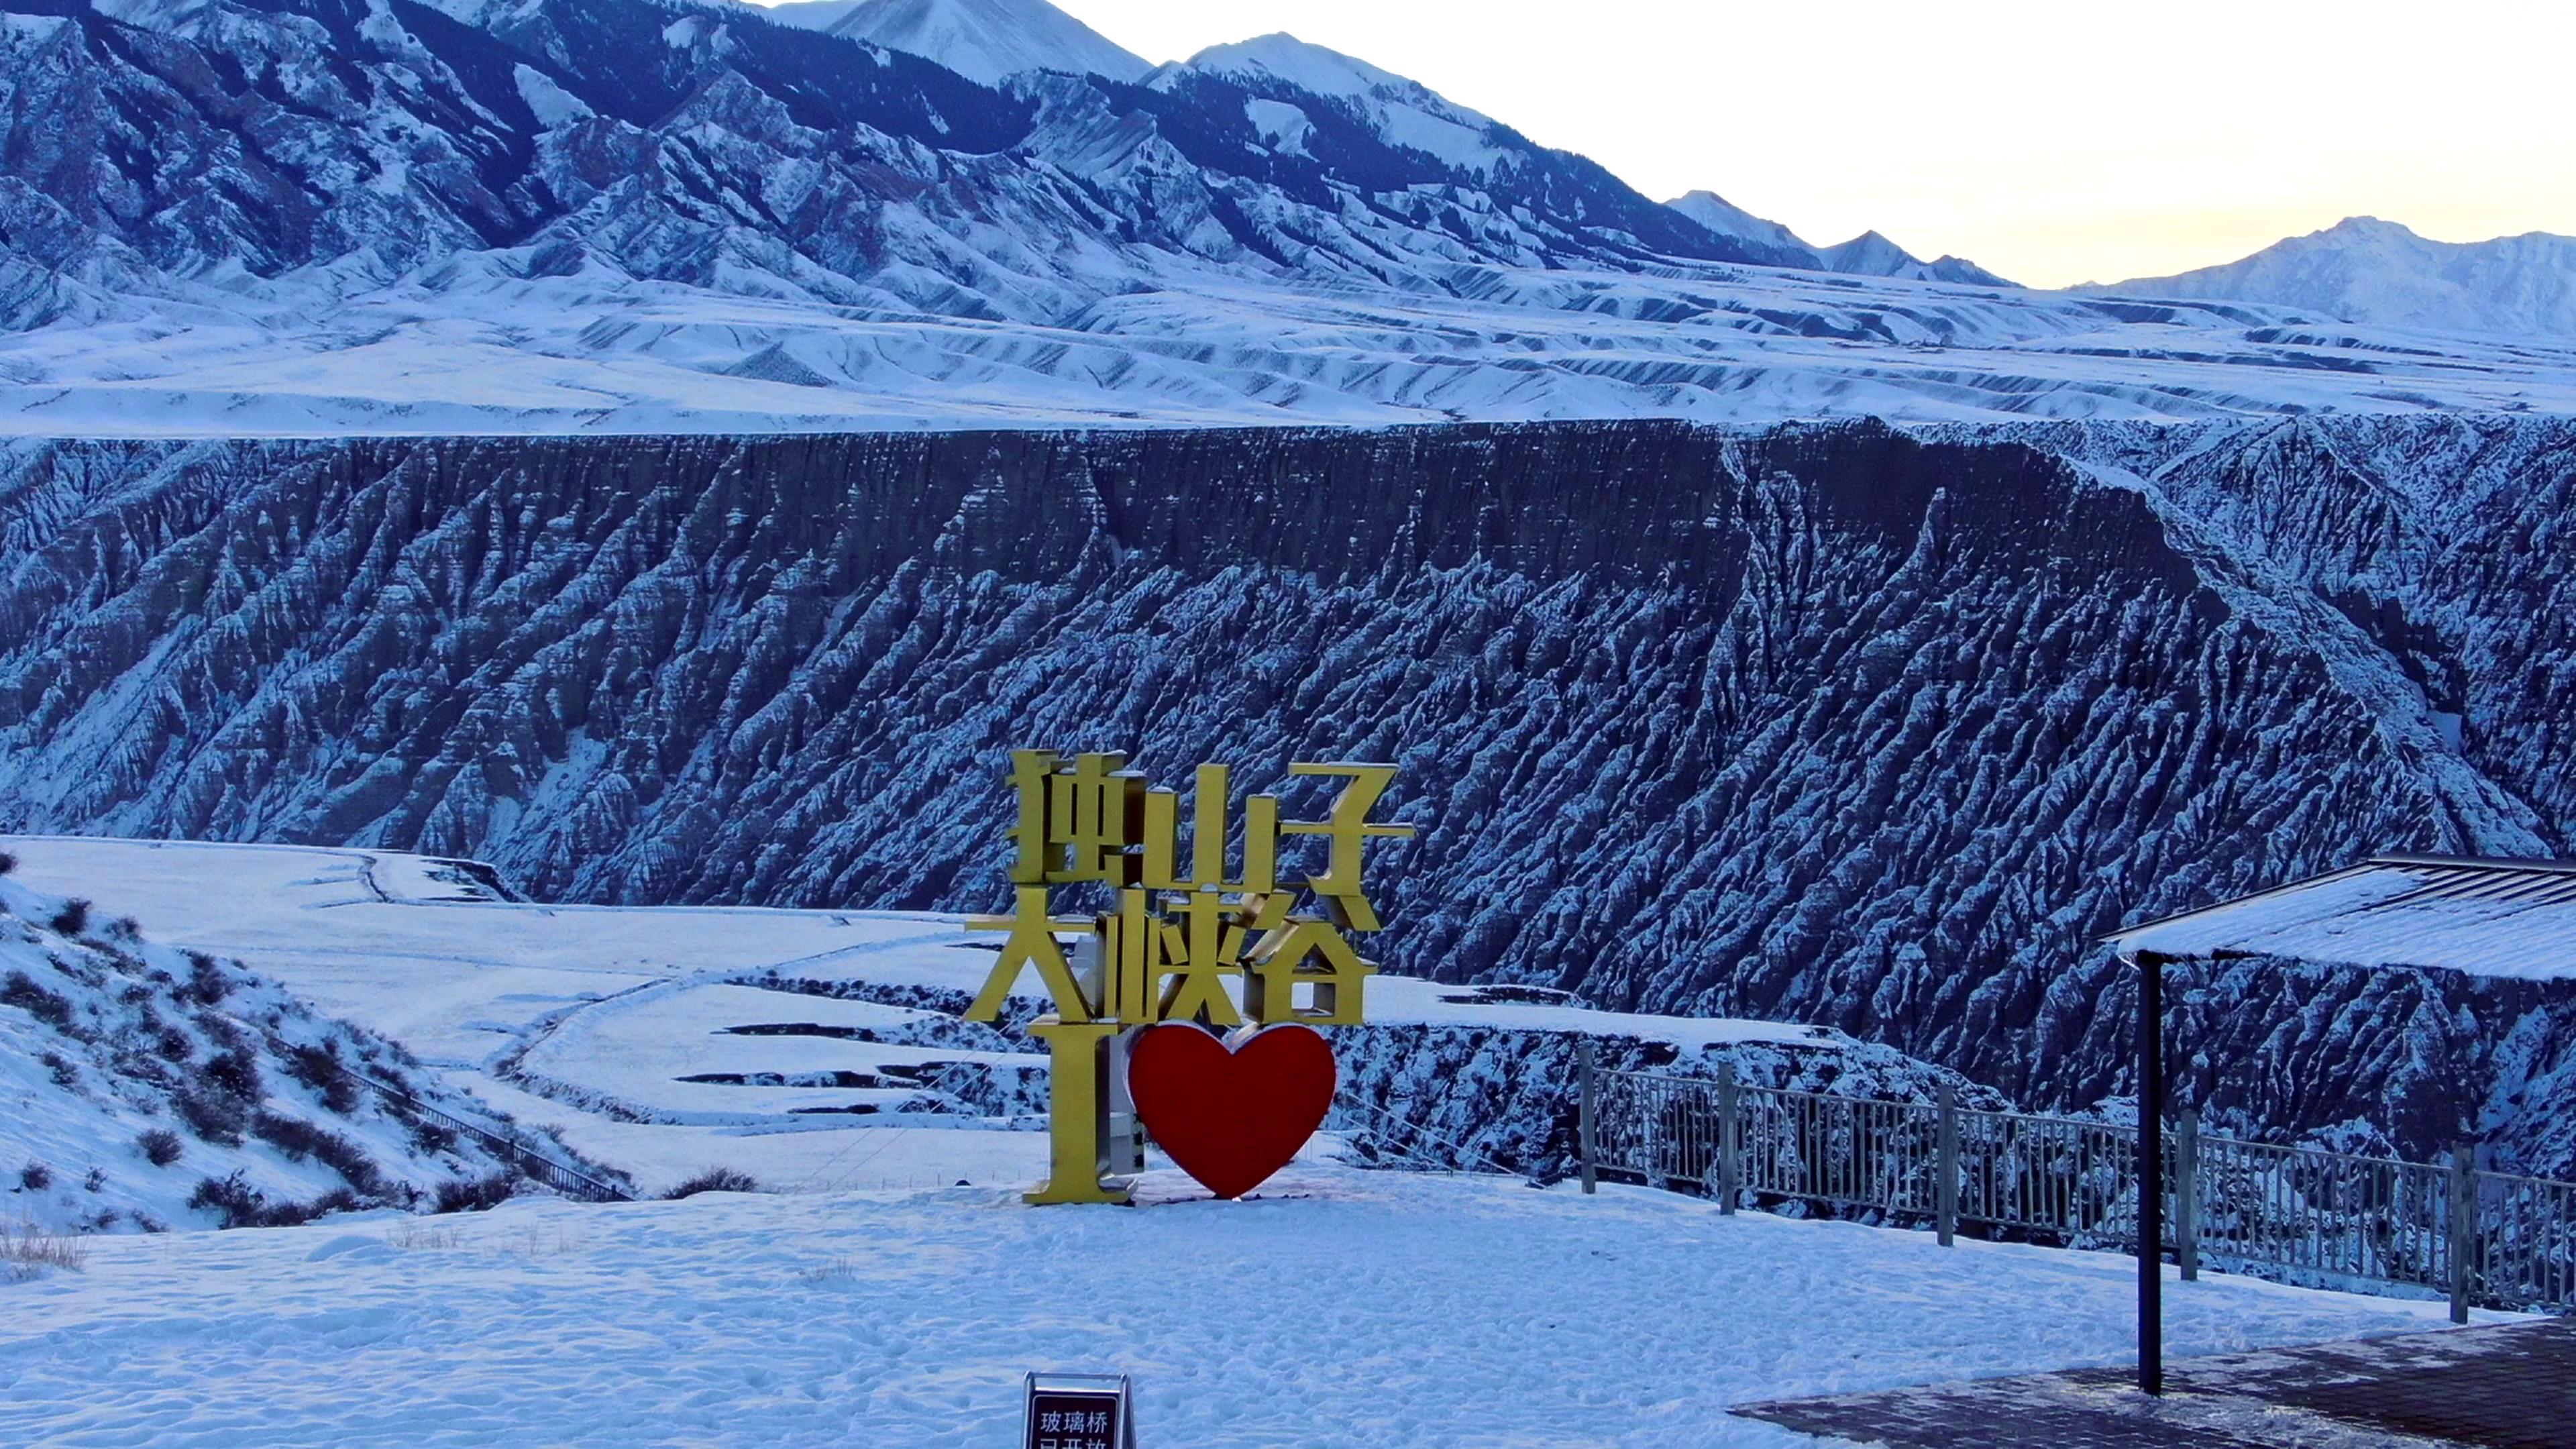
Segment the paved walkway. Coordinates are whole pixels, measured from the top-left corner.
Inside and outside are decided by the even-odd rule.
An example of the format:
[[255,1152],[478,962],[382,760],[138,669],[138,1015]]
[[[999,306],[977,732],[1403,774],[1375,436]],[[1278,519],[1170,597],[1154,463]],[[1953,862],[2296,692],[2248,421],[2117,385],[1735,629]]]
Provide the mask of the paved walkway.
[[1898,1449],[2388,1449],[2457,1445],[2491,1449],[2569,1449],[2576,1444],[2576,1318],[2168,1361],[2168,1394],[2153,1400],[2134,1391],[2128,1370],[2090,1370],[1743,1406],[1734,1412],[1818,1435]]

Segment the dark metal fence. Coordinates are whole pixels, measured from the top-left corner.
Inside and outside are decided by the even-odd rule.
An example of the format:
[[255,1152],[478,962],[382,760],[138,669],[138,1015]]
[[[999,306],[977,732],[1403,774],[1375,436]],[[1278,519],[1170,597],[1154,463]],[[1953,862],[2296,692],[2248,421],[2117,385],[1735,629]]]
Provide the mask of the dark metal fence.
[[441,1110],[413,1094],[342,1064],[337,1064],[343,1076],[397,1105],[401,1113],[430,1118],[452,1131],[478,1141],[523,1177],[573,1198],[593,1202],[620,1202],[632,1200],[632,1193],[547,1157],[515,1138]]
[[[1946,1091],[1931,1105],[1742,1086],[1722,1071],[1715,1079],[1586,1070],[1579,1135],[1586,1184],[1603,1172],[1717,1197],[1723,1208],[1800,1203],[1876,1211],[1933,1228],[1947,1244],[1963,1223],[2079,1247],[2135,1249],[2138,1217],[2137,1129],[2095,1121],[1961,1109]],[[2204,1266],[2362,1292],[2394,1286],[2447,1294],[2462,1321],[2471,1303],[2522,1309],[2576,1310],[2576,1184],[2475,1170],[2464,1152],[2441,1167],[2205,1136],[2187,1112],[2165,1137],[2163,1243],[2190,1279]]]

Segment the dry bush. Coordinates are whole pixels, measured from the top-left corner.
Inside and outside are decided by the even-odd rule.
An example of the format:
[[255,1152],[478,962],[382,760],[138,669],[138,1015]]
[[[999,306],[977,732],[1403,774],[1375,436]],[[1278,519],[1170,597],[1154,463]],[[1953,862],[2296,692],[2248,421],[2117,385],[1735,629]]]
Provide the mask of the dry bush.
[[0,1280],[15,1282],[31,1281],[50,1269],[76,1272],[84,1269],[87,1259],[87,1247],[74,1237],[45,1233],[29,1222],[14,1230],[0,1230]]
[[817,1287],[856,1281],[855,1260],[845,1255],[840,1255],[823,1262],[809,1265],[799,1271],[798,1278],[804,1285]]
[[166,1129],[155,1128],[146,1131],[138,1137],[136,1145],[150,1163],[157,1167],[166,1167],[178,1161],[184,1152],[184,1144],[177,1134]]
[[438,1250],[453,1250],[462,1246],[464,1236],[455,1227],[404,1222],[387,1235],[386,1241],[395,1248],[407,1251]]
[[708,1192],[753,1193],[763,1191],[759,1182],[749,1175],[730,1168],[718,1167],[700,1173],[663,1194],[664,1200],[677,1200]]

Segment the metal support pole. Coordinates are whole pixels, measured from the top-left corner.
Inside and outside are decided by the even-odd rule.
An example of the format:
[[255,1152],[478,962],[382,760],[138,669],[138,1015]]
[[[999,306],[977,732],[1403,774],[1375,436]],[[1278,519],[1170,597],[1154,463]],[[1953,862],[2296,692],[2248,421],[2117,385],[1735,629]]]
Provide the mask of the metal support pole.
[[1937,1093],[1938,1133],[1936,1160],[1936,1232],[1939,1245],[1946,1247],[1953,1245],[1958,1217],[1959,1132],[1955,1087],[1946,1081],[1939,1084]]
[[2149,1396],[2163,1392],[2161,1297],[2164,1168],[2161,1114],[2164,1100],[2164,1070],[2161,1034],[2163,957],[2141,950],[2134,959],[2139,972],[2137,1220],[2137,1320],[2139,1388]]
[[2199,1223],[2200,1134],[2197,1108],[2186,1108],[2178,1118],[2175,1197],[2177,1257],[2182,1281],[2197,1281],[2199,1265]]
[[2448,1248],[2450,1264],[2450,1319],[2456,1324],[2467,1324],[2474,1283],[2474,1270],[2479,1236],[2475,1222],[2478,1196],[2475,1179],[2472,1152],[2468,1147],[2455,1145],[2450,1152],[2450,1187],[2448,1209]]
[[1579,1079],[1578,1134],[1579,1172],[1582,1192],[1587,1195],[1596,1193],[1596,1049],[1594,1041],[1587,1035],[1577,1040]]
[[1719,1062],[1717,1069],[1717,1091],[1719,1123],[1718,1164],[1718,1191],[1721,1215],[1733,1215],[1736,1211],[1739,1181],[1739,1094],[1733,1062]]

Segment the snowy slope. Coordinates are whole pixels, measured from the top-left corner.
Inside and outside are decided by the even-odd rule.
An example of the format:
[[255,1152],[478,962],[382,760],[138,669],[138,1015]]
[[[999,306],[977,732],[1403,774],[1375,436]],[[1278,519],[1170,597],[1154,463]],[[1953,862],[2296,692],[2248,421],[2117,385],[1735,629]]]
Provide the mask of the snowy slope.
[[[1521,1442],[1659,1449],[1795,1449],[1813,1439],[1725,1413],[1736,1402],[2128,1360],[2134,1270],[2120,1257],[1966,1241],[1944,1250],[1928,1234],[1741,1214],[1646,1189],[1532,1191],[1508,1180],[1374,1173],[1309,1160],[1252,1202],[1164,1199],[1142,1209],[1024,1208],[1006,1187],[695,1199],[601,1206],[535,1201],[431,1223],[354,1224],[98,1242],[86,1269],[0,1290],[0,1441],[79,1448],[148,1442],[162,1449],[408,1449],[424,1443],[738,1447],[861,1443],[980,1447],[1013,1442],[1024,1372],[1038,1368],[1132,1373],[1141,1443],[1209,1449],[1388,1449]],[[2182,1355],[2440,1327],[2442,1307],[2214,1277],[2166,1287],[2169,1352]],[[2264,1428],[2315,1425],[2275,1411]]]
[[1042,0],[862,0],[853,6],[842,0],[813,0],[810,16],[798,13],[807,6],[786,5],[769,12],[778,20],[922,56],[988,86],[1019,72],[1044,69],[1134,83],[1155,69],[1152,64],[1116,45],[1072,16]]
[[[350,1072],[395,1086],[454,1116],[491,1121],[478,1103],[436,1083],[400,1045],[318,1014],[266,976],[201,952],[183,952],[136,934],[131,921],[93,910],[85,926],[64,915],[65,899],[0,880],[0,1146],[0,1212],[44,1230],[95,1233],[305,1220],[324,1211],[429,1207],[442,1187],[457,1189],[507,1171],[485,1147],[364,1087]],[[57,876],[62,887],[117,887],[114,872]]]
[[2562,338],[2576,335],[2576,238],[2537,232],[2467,244],[2431,241],[2394,222],[2356,216],[2321,231],[2285,240],[2239,261],[2167,277],[2143,278],[2082,290],[2139,296],[2234,300],[2300,308],[2351,322],[2388,327]]

